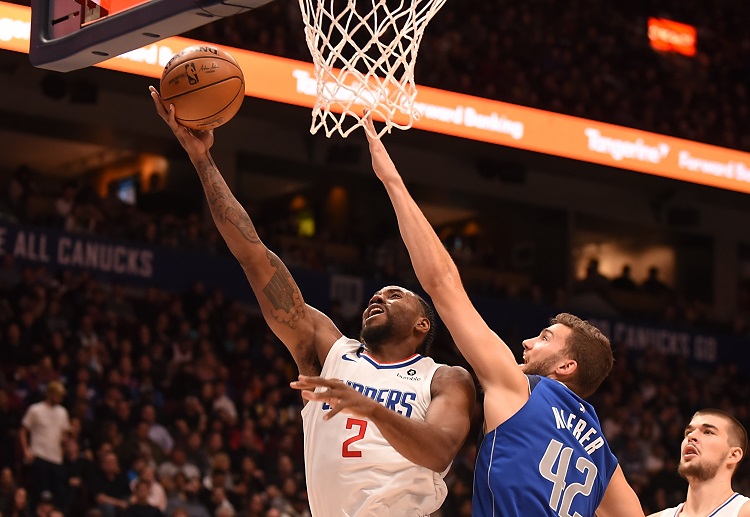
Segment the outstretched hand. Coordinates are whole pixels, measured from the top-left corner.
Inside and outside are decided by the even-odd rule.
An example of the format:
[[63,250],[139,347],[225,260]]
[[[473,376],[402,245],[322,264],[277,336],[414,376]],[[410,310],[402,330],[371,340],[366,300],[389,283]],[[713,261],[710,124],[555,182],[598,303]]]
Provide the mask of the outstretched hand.
[[363,119],[364,123],[365,133],[367,137],[372,160],[373,169],[377,177],[384,182],[389,179],[394,179],[400,177],[397,170],[379,137],[371,136],[377,134],[372,117],[372,111],[365,110]]
[[155,88],[149,85],[150,94],[153,100],[158,114],[167,124],[190,156],[206,154],[214,143],[213,130],[206,130],[202,131],[189,129],[178,122],[175,117],[175,109],[173,104],[166,105]]
[[[340,412],[348,413],[357,416],[366,418],[371,417],[373,410],[379,405],[374,400],[361,394],[340,380],[300,375],[297,380],[290,383],[291,387],[301,391],[301,396],[307,401],[324,402],[331,406],[331,410],[324,416],[324,420],[328,420]],[[325,391],[314,392],[317,387],[325,388]]]

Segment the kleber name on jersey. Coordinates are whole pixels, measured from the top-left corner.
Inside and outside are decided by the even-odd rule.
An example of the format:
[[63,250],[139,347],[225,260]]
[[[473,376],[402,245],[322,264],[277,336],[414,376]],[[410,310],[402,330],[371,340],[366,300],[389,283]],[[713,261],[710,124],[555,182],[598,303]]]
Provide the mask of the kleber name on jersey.
[[[392,410],[407,417],[411,416],[413,410],[412,403],[416,401],[417,397],[416,392],[409,392],[395,389],[385,388],[381,389],[363,385],[346,379],[345,383],[360,393],[370,398]],[[327,410],[332,409],[327,403],[323,403],[323,409]]]
[[[572,412],[567,413],[563,408],[551,407],[554,416],[557,429],[564,429],[570,432],[579,443],[584,446],[586,452],[590,455],[595,451],[603,446],[605,442],[603,436],[597,436],[599,433],[595,427],[581,416],[577,415]],[[580,409],[581,413],[585,413],[585,408],[580,404]]]

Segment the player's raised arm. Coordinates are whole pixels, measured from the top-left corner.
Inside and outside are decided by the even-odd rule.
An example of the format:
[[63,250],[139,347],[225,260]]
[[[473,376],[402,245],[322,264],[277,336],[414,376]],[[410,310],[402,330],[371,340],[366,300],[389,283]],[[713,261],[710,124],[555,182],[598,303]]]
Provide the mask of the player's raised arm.
[[[372,137],[366,131],[372,158],[373,169],[384,185],[395,210],[401,235],[409,253],[415,272],[422,286],[431,297],[440,316],[446,325],[461,352],[475,371],[485,391],[500,389],[507,392],[504,399],[512,415],[528,397],[528,383],[509,348],[489,327],[475,309],[463,287],[457,267],[407,189],[401,177],[380,140]],[[515,394],[519,396],[515,402],[507,397]],[[373,125],[370,118],[366,124]]]
[[150,91],[158,113],[171,129],[185,150],[199,175],[214,222],[231,251],[241,265],[257,298],[266,321],[273,331],[292,353],[301,373],[316,374],[320,372],[319,365],[324,360],[330,346],[342,335],[329,318],[306,304],[298,287],[282,261],[262,243],[249,216],[231,192],[209,153],[213,142],[213,131],[193,131],[179,124],[175,119],[174,108],[163,104],[156,89],[151,86]]

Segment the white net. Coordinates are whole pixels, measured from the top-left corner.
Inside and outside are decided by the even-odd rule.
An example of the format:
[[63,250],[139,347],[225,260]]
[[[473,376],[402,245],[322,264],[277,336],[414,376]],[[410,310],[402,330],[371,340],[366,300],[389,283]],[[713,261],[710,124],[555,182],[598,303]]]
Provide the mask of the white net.
[[362,124],[362,112],[365,107],[373,112],[375,119],[383,119],[386,123],[377,136],[390,131],[392,127],[408,130],[421,114],[413,107],[417,92],[414,80],[414,71],[419,47],[426,25],[447,0],[299,0],[305,26],[306,41],[314,61],[317,87],[317,100],[312,113],[311,134],[323,128],[327,137],[338,131],[344,138]]

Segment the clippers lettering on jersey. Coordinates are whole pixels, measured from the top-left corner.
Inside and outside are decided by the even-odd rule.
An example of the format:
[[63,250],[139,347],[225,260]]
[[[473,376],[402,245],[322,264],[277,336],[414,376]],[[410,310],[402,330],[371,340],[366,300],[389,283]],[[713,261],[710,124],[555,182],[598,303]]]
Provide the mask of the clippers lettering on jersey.
[[[347,385],[366,396],[376,401],[380,404],[394,411],[407,417],[411,416],[413,408],[411,403],[416,401],[417,395],[415,392],[406,392],[394,389],[379,389],[351,381],[345,381]],[[322,409],[327,410],[332,409],[330,405],[323,403]]]
[[599,432],[587,422],[574,413],[570,413],[566,415],[565,410],[554,407],[552,407],[557,429],[568,429],[584,448],[589,455],[604,445],[604,437],[598,436],[592,441],[590,440]]

